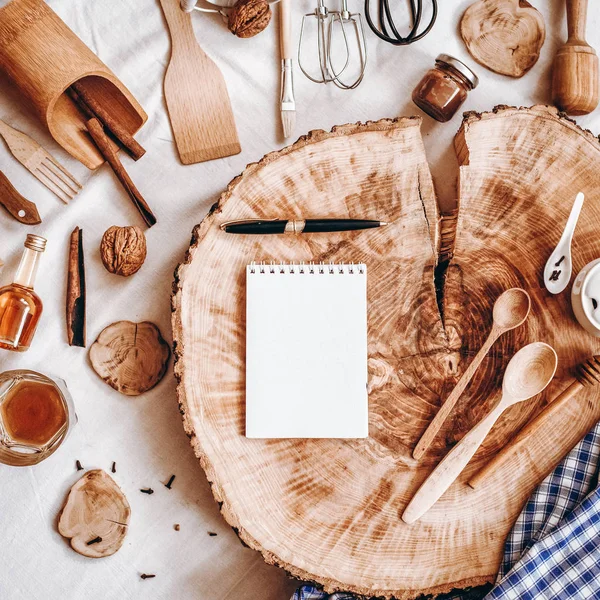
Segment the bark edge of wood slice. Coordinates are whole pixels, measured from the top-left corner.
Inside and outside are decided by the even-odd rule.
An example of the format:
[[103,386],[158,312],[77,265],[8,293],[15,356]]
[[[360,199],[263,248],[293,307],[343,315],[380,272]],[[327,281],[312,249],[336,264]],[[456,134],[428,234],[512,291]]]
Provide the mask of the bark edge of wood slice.
[[497,73],[519,79],[532,68],[537,61],[545,39],[545,25],[541,13],[526,0],[479,0],[467,8],[461,19],[460,26],[461,36],[471,56],[481,65]]
[[[328,592],[347,591],[366,596],[405,600],[493,582],[501,560],[505,537],[538,481],[536,477],[576,443],[600,417],[600,407],[584,392],[573,401],[566,418],[530,441],[529,455],[495,474],[494,481],[475,491],[465,485],[469,478],[561,389],[572,368],[590,354],[590,339],[570,316],[568,297],[550,297],[539,283],[543,266],[561,233],[556,223],[566,221],[571,204],[568,198],[582,187],[596,218],[581,219],[579,235],[592,242],[577,252],[575,270],[600,254],[600,243],[589,223],[600,222],[600,177],[598,140],[550,107],[515,108],[502,105],[487,113],[467,113],[454,142],[460,168],[460,211],[440,221],[419,129],[420,119],[409,118],[335,127],[331,132],[313,131],[285,149],[269,154],[236,177],[194,232],[185,260],[176,271],[172,298],[175,378],[184,427],[224,517],[244,543],[298,579],[318,582]],[[369,439],[363,440],[249,440],[244,437],[244,267],[250,261],[359,260],[369,264]],[[461,477],[423,519],[410,526],[401,522],[400,513],[440,458],[498,402],[505,365],[519,347],[540,339],[556,347],[560,363],[556,379],[540,397],[512,408],[501,418]],[[484,362],[427,455],[418,463],[411,458],[412,448],[490,330],[493,301],[505,288],[520,286],[531,292],[534,311],[525,325],[503,337]],[[360,210],[365,218],[379,218],[391,224],[371,236],[248,236],[235,242],[218,228],[220,221],[248,217],[357,216]],[[438,309],[433,275],[438,260],[449,260],[439,300],[444,312],[445,330]],[[538,228],[545,235],[523,236],[526,226]]]
[[101,558],[111,556],[121,548],[127,533],[131,511],[126,497],[114,480],[103,470],[97,469],[86,472],[72,487],[60,515],[58,526],[59,533],[70,541],[71,546],[77,553],[90,558]]
[[91,365],[100,378],[117,391],[128,396],[138,396],[155,387],[165,375],[171,355],[170,346],[164,339],[157,325],[148,321],[139,322],[119,321],[105,327],[91,346],[88,354]]

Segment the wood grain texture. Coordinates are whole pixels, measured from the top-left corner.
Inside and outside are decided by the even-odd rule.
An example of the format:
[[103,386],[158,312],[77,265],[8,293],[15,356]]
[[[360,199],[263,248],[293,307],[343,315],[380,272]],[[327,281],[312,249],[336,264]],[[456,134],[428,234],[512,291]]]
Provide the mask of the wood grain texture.
[[[453,253],[447,246],[453,236],[446,229],[455,216],[446,217],[443,256],[453,256],[441,284],[444,323],[435,298],[434,271],[438,255],[439,227],[436,201],[416,118],[336,127],[330,134],[319,130],[249,166],[229,187],[194,233],[186,260],[177,270],[172,303],[178,394],[185,427],[224,516],[245,543],[298,578],[317,581],[328,590],[347,590],[371,596],[405,599],[493,581],[499,565],[505,536],[537,480],[536,474],[565,453],[600,416],[593,388],[573,399],[571,419],[554,429],[550,447],[545,436],[532,436],[529,451],[536,464],[519,464],[498,472],[493,485],[472,491],[465,482],[562,387],[561,375],[590,354],[598,342],[579,327],[570,313],[568,296],[551,297],[540,283],[544,263],[561,235],[555,224],[566,220],[570,206],[563,201],[582,189],[587,199],[574,244],[576,270],[600,254],[595,225],[600,217],[600,143],[552,109],[538,107],[520,110],[509,108],[467,116],[455,141],[460,166],[460,205]],[[245,265],[251,261],[364,261],[368,264],[370,437],[365,440],[249,440],[244,437]],[[559,375],[537,401],[518,404],[504,413],[461,477],[421,520],[409,526],[400,517],[409,500],[440,459],[498,402],[502,375],[512,354],[526,343],[541,340],[555,346],[559,356]],[[504,335],[493,347],[425,457],[420,463],[410,457],[414,445],[490,331],[493,300],[509,287],[524,287],[532,297],[532,313],[525,325]],[[329,234],[325,236],[248,236],[234,240],[217,227],[224,221],[239,218],[298,218],[319,216],[379,218],[392,224],[373,232]]]
[[54,138],[64,149],[90,169],[94,169],[105,162],[85,132],[85,118],[65,92],[73,82],[79,81],[101,106],[105,107],[125,131],[133,134],[147,121],[147,115],[129,91],[103,62],[73,33],[44,0],[13,0],[0,9],[0,67],[19,89]]
[[70,539],[71,547],[78,553],[91,558],[101,558],[113,555],[120,549],[127,533],[131,512],[127,499],[115,481],[102,469],[87,471],[72,487],[59,519],[58,527],[60,535]]
[[461,36],[471,55],[478,63],[495,72],[517,78],[521,77],[535,65],[545,40],[545,25],[541,13],[525,0],[478,0],[466,10],[461,20],[460,27]]
[[159,0],[170,32],[171,42],[171,55],[164,82],[164,92],[172,128],[180,159],[183,164],[192,164],[237,154],[241,151],[234,118],[225,81],[218,67],[206,54],[199,45],[195,36],[190,15],[181,9],[179,0]]
[[590,113],[597,107],[600,95],[599,82],[599,62],[595,50],[585,40],[588,0],[566,0],[568,36],[567,42],[558,51],[555,57],[552,70],[552,101],[558,108],[571,115],[581,115]]
[[109,385],[121,393],[130,396],[137,396],[151,389],[160,382],[166,371],[170,357],[170,348],[156,325],[147,321],[136,323],[128,321],[119,321],[108,326],[100,334],[89,350],[90,363],[97,374]]

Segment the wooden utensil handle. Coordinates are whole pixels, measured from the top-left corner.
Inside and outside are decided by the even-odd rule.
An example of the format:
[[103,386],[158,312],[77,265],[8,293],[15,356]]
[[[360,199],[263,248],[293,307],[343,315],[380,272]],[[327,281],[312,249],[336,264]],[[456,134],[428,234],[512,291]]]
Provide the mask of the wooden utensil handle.
[[172,53],[175,48],[181,45],[183,51],[187,41],[188,43],[191,38],[195,43],[195,33],[194,33],[190,14],[183,11],[180,6],[179,0],[159,0],[165,17],[170,34],[171,39]]
[[570,42],[579,41],[585,43],[588,0],[567,0],[567,11],[568,41]]
[[94,118],[86,122],[87,129],[98,148],[127,192],[146,223],[150,227],[156,223],[156,218],[148,205],[124,168],[112,146],[108,137],[105,133],[102,125],[98,119]]
[[422,457],[429,447],[445,421],[468,385],[482,361],[497,338],[501,335],[502,331],[493,327],[491,332],[484,344],[469,365],[448,397],[444,402],[435,416],[419,440],[413,452],[413,457],[418,460]]
[[292,43],[292,30],[291,6],[292,0],[280,0],[280,33],[281,55],[282,60],[285,59],[292,59],[293,57],[294,51]]
[[41,223],[41,219],[37,210],[36,205],[25,198],[17,191],[5,175],[0,170],[0,202],[13,217],[22,224],[33,225]]
[[504,465],[523,448],[531,436],[535,435],[538,431],[548,426],[554,416],[559,413],[567,402],[584,387],[580,382],[575,381],[551,403],[534,419],[523,428],[512,441],[511,441],[491,460],[469,480],[468,485],[474,489],[482,484],[485,479]]
[[409,524],[417,520],[431,508],[457,478],[473,456],[507,405],[502,399],[491,412],[462,438],[438,465],[421,486],[413,497],[402,515],[402,519]]

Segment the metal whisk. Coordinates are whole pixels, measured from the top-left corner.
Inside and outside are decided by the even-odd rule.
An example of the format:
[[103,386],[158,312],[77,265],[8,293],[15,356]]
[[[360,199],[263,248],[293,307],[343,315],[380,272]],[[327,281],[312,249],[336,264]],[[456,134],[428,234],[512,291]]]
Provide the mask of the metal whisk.
[[[341,89],[353,89],[359,85],[364,76],[367,59],[367,52],[361,14],[349,12],[347,0],[341,0],[341,11],[333,11],[328,9],[323,0],[318,0],[317,8],[311,13],[307,13],[303,18],[300,32],[298,54],[298,60],[300,68],[306,77],[316,83],[327,83],[332,82]],[[316,22],[317,46],[317,60],[318,68],[307,68],[305,61],[302,57],[305,43],[305,30],[308,20],[314,18]],[[358,73],[351,82],[347,81],[341,77],[354,62],[357,57],[359,66]],[[338,68],[334,64],[332,49],[340,47],[339,40],[341,40],[342,60],[337,59]]]

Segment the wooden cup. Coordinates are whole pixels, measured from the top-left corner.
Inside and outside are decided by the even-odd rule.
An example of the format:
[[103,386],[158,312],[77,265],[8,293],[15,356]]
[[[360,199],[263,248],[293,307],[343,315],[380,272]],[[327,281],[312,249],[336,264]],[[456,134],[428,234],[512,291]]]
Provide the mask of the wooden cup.
[[19,89],[48,129],[56,142],[91,170],[103,164],[104,159],[86,133],[85,118],[64,91],[73,83],[78,81],[100,102],[127,131],[133,134],[147,121],[147,115],[133,96],[112,72],[67,26],[43,0],[13,0],[0,10],[0,68]]

